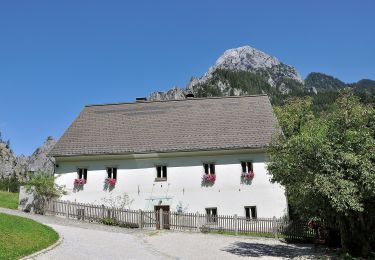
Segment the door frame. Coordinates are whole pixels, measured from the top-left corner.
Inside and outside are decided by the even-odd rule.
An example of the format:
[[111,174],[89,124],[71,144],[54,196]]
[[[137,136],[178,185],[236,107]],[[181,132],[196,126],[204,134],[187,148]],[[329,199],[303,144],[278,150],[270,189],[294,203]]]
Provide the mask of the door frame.
[[160,214],[159,212],[161,208],[163,211],[163,229],[170,229],[170,214],[164,214],[164,212],[170,212],[170,206],[168,205],[155,205],[154,207],[156,222],[156,229],[160,229]]

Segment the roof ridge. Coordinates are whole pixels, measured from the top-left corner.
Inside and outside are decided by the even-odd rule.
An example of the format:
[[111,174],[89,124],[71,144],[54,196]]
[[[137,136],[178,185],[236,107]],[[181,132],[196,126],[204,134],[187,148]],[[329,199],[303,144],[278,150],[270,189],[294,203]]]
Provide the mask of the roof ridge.
[[218,99],[237,98],[245,98],[254,97],[269,96],[266,94],[257,94],[255,95],[251,95],[231,96],[212,97],[196,98],[188,98],[182,99],[162,100],[149,100],[137,102],[138,101],[132,102],[125,102],[111,103],[95,104],[91,104],[85,105],[85,107],[102,106],[120,105],[131,104],[157,103],[168,102],[178,102],[195,100],[196,101],[212,99]]

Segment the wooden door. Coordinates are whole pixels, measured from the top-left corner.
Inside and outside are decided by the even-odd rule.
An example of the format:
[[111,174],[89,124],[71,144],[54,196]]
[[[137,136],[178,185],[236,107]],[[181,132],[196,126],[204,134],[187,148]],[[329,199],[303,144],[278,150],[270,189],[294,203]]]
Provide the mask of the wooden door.
[[163,229],[170,229],[170,222],[169,215],[170,207],[167,205],[157,205],[159,206],[154,206],[156,218],[156,228],[159,229],[160,229],[160,209],[164,210],[163,211]]

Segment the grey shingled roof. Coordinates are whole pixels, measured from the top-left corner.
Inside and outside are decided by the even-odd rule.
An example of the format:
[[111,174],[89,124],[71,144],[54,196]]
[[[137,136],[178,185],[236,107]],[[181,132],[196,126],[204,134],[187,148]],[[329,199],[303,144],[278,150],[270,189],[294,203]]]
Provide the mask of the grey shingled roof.
[[187,151],[252,148],[262,148],[268,145],[275,130],[276,122],[269,99],[266,95],[250,96],[196,99],[115,104],[86,106],[76,119],[66,131],[52,150],[51,155],[57,156],[94,155]]

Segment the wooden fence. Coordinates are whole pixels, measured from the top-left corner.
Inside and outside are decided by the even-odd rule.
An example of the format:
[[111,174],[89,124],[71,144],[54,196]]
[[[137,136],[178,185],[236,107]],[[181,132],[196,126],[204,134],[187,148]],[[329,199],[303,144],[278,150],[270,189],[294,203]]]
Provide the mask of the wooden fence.
[[78,203],[66,201],[55,200],[48,203],[45,210],[46,214],[57,215],[80,220],[84,220],[94,222],[104,222],[110,220],[114,223],[121,226],[136,228],[167,229],[225,233],[240,234],[247,234],[259,236],[280,237],[299,240],[314,239],[316,235],[314,230],[309,228],[306,221],[296,222],[291,222],[286,219],[270,218],[264,218],[250,219],[245,217],[225,215],[210,216],[210,215],[195,213],[184,213],[164,211],[148,211],[113,208],[97,205]]

